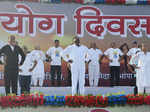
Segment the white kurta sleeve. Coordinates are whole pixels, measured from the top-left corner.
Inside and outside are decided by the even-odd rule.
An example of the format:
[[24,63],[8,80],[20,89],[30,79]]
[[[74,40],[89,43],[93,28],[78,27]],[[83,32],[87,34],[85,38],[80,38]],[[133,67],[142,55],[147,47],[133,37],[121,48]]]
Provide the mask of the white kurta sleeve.
[[41,53],[41,57],[42,61],[45,61],[46,59],[46,57],[44,53],[43,52],[42,50]]
[[138,67],[142,67],[143,65],[141,60],[142,56],[142,52],[138,52],[135,56],[134,60],[134,64],[138,65],[136,66]]
[[132,56],[129,62],[130,65],[135,65],[136,57],[136,55],[135,55],[133,56]]
[[129,62],[130,65],[133,65],[134,63],[133,58],[132,56]]
[[132,53],[130,52],[132,52],[131,49],[130,49],[127,54],[127,56],[131,56]]
[[31,56],[30,57],[30,61],[33,63],[38,60],[39,60],[39,57],[34,53],[36,52],[32,52]]
[[144,62],[142,61],[142,57],[143,58],[141,54],[138,54],[138,61],[137,66],[141,68],[142,67]]
[[123,54],[121,50],[119,48],[119,55],[122,56]]
[[60,51],[61,51],[62,53],[63,49],[62,47]]
[[51,56],[51,50],[53,49],[49,48],[46,53],[48,56]]
[[109,56],[110,49],[107,49],[104,53],[104,55]]
[[64,48],[60,48],[60,55],[62,58],[62,54],[64,50],[62,49]]
[[70,47],[69,45],[68,47],[64,49],[61,53],[61,57],[67,62],[69,61],[69,57],[66,55],[69,55],[72,49],[71,45]]
[[87,62],[91,59],[90,56],[91,58],[90,54],[90,50],[86,47],[85,46],[85,51],[86,55],[85,60]]
[[89,48],[86,56],[86,61],[92,60],[91,59],[91,53]]
[[99,56],[100,55],[102,55],[103,54],[101,50],[98,49]]

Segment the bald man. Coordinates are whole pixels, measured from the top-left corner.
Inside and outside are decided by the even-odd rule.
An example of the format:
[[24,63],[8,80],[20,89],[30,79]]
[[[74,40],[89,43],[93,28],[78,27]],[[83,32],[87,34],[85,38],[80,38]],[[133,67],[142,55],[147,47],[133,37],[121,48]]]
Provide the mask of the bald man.
[[136,67],[136,85],[138,89],[138,94],[144,94],[145,91],[146,94],[150,94],[150,74],[149,76],[150,70],[150,65],[149,67],[150,59],[150,53],[148,49],[148,47],[143,44],[142,43],[142,47],[140,52],[139,52],[135,55],[133,60],[131,60],[131,64],[134,65],[135,69]]
[[[16,44],[15,36],[11,35],[8,39],[8,44],[4,46],[0,49],[0,57],[3,53],[4,55],[6,60],[4,61],[6,61],[4,67],[4,73],[5,87],[6,95],[10,94],[10,87],[12,87],[12,92],[13,94],[17,94],[17,87],[18,79],[19,65],[22,65],[25,59],[25,55],[22,49],[18,46]],[[21,55],[21,60],[19,64],[18,63],[19,59],[19,55]]]
[[62,53],[62,55],[63,59],[67,62],[70,63],[71,67],[72,81],[72,94],[73,96],[77,94],[80,95],[84,95],[84,91],[85,79],[85,62],[87,61],[86,58],[88,52],[88,48],[85,46],[80,44],[80,39],[78,37],[74,37],[74,44],[72,45],[70,45],[66,48],[65,49]]

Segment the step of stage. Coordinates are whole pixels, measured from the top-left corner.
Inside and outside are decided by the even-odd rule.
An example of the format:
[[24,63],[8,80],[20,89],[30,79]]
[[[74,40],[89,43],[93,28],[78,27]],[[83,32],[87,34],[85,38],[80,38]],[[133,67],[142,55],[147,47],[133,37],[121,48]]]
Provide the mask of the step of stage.
[[[105,95],[109,93],[113,93],[124,92],[126,94],[133,94],[134,92],[134,87],[126,86],[117,86],[115,87],[85,87],[85,95],[91,94],[95,95],[100,94]],[[71,93],[71,87],[31,87],[31,92],[41,92],[45,94],[46,95],[70,95]],[[5,91],[4,87],[0,87],[0,94],[5,94]]]

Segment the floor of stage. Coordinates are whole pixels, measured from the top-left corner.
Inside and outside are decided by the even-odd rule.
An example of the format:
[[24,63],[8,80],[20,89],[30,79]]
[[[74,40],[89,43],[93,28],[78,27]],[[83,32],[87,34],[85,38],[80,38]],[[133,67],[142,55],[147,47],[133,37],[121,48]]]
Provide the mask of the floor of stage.
[[[91,94],[94,95],[99,95],[97,94],[105,95],[109,93],[113,93],[124,92],[126,94],[132,94],[134,93],[134,89],[133,88],[135,87],[127,86],[118,86],[114,87],[85,87],[85,95]],[[31,87],[31,92],[41,92],[47,95],[70,95],[71,93],[71,87]],[[0,94],[5,94],[5,90],[4,87],[0,87]],[[20,88],[19,89],[20,91]]]
[[[96,108],[82,107],[57,107],[45,106],[41,106],[36,108],[30,107],[24,107],[10,108],[2,109],[0,106],[0,112],[91,112],[90,110],[94,109]],[[141,105],[137,106],[116,106],[110,107],[104,108],[110,111],[108,112],[150,112],[150,108],[149,105]]]

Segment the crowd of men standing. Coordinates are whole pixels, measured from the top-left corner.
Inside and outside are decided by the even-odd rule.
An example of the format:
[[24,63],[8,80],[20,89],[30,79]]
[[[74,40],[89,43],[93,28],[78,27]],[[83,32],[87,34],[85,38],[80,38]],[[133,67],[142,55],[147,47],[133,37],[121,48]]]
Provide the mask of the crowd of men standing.
[[92,42],[90,48],[86,47],[86,46],[81,44],[79,38],[75,36],[73,39],[73,43],[65,48],[66,49],[61,48],[59,44],[59,40],[54,41],[55,45],[47,50],[46,54],[41,50],[39,45],[35,46],[35,49],[29,52],[26,46],[24,46],[21,48],[16,44],[15,36],[11,35],[8,39],[8,44],[1,46],[0,54],[3,58],[4,68],[4,73],[5,87],[6,95],[10,94],[10,88],[12,88],[12,93],[17,94],[18,77],[19,79],[19,83],[21,87],[21,93],[29,93],[30,89],[31,81],[34,86],[36,86],[39,80],[39,86],[42,86],[45,74],[44,69],[44,61],[50,62],[51,69],[50,71],[52,86],[54,86],[55,80],[55,76],[57,81],[57,86],[61,86],[61,72],[62,58],[68,63],[71,76],[72,90],[72,95],[84,95],[85,76],[86,66],[87,64],[88,66],[89,83],[92,88],[98,86],[99,77],[100,73],[100,64],[102,57],[106,57],[109,61],[110,73],[110,81],[111,87],[119,85],[120,73],[120,60],[124,60],[125,67],[124,72],[130,72],[136,75],[137,84],[136,85],[138,88],[138,93],[150,93],[150,84],[148,80],[150,79],[150,69],[149,65],[150,61],[150,53],[143,43],[140,47],[136,41],[133,42],[133,48],[129,49],[127,43],[123,44],[119,49],[114,41],[112,42],[110,47],[104,53],[99,49],[97,48],[96,43]]

